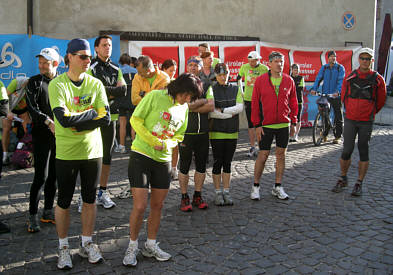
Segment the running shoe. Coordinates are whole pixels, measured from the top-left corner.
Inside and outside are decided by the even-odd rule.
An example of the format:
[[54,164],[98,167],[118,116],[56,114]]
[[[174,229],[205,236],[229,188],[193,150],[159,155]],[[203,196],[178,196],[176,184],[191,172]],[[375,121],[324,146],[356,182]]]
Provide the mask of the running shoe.
[[339,136],[337,139],[336,137],[333,141],[333,144],[339,144],[339,143],[341,139]]
[[144,247],[141,251],[143,256],[148,257],[153,257],[157,259],[159,261],[166,261],[170,259],[171,257],[172,256],[168,253],[163,251],[158,245],[160,243],[155,243],[155,245],[151,247],[147,246],[147,243],[145,243]]
[[173,167],[171,170],[171,176],[172,180],[178,180],[178,171],[176,167]]
[[128,266],[135,266],[137,265],[137,261],[136,257],[139,252],[139,250],[137,246],[129,245],[126,251],[123,261],[123,265]]
[[216,206],[223,206],[224,204],[223,192],[221,191],[217,192],[216,192],[215,196],[215,200],[214,202]]
[[289,199],[289,197],[285,192],[283,188],[284,187],[279,186],[275,187],[275,185],[272,190],[272,195],[277,197],[278,199],[285,200]]
[[87,244],[83,247],[81,243],[80,242],[79,251],[79,255],[84,258],[88,258],[88,261],[93,264],[100,262],[104,259],[103,258],[102,256],[99,248],[98,245],[91,242],[87,242]]
[[34,214],[29,216],[28,227],[28,232],[33,233],[38,232],[40,231],[40,227],[38,222],[38,218],[37,214]]
[[[98,205],[102,205],[105,209],[108,209],[113,207],[117,205],[111,200],[111,199],[107,190],[100,190],[97,196],[96,204]],[[101,192],[101,196],[100,194]]]
[[256,149],[253,145],[249,150],[249,152],[247,154],[248,157],[253,157],[255,154]]
[[180,210],[184,212],[188,212],[192,211],[192,205],[190,204],[190,200],[188,196],[188,194],[186,198],[182,198],[181,201]]
[[126,147],[123,145],[119,144],[114,150],[114,152],[124,154],[127,152]]
[[361,196],[362,194],[362,184],[358,182],[356,183],[355,184],[351,193],[352,196]]
[[208,208],[208,204],[203,200],[201,196],[195,196],[194,194],[193,198],[192,205],[199,208],[200,209],[206,209]]
[[260,186],[252,186],[251,194],[250,196],[252,200],[260,200]]
[[53,209],[44,209],[43,214],[40,220],[41,222],[46,223],[50,223],[55,224],[55,217]]
[[71,269],[73,267],[72,262],[72,260],[69,248],[68,246],[63,246],[65,247],[59,248],[58,262],[57,265],[58,269],[65,270]]
[[348,184],[347,181],[344,181],[340,178],[337,182],[336,184],[331,191],[337,193],[338,193],[342,192],[345,187],[347,187]]
[[223,194],[224,205],[226,205],[230,206],[234,204],[231,196],[229,192],[230,191],[225,191],[224,189]]

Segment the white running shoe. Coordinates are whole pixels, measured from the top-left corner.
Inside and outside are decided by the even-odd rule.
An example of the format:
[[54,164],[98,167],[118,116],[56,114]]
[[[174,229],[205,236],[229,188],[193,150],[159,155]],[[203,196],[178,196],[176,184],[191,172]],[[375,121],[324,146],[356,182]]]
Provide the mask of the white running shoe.
[[122,154],[126,153],[126,147],[123,145],[119,144],[114,150],[114,152],[120,153]]
[[82,199],[82,195],[80,195],[78,201],[78,212],[81,213],[82,213],[83,202]]
[[252,187],[251,194],[250,196],[252,200],[260,200],[260,186],[255,186],[253,185]]
[[111,200],[111,199],[107,190],[99,190],[103,192],[102,193],[101,196],[97,195],[96,205],[101,205],[106,209],[112,208],[113,207],[117,205]]
[[137,261],[136,257],[139,252],[139,250],[137,246],[129,245],[126,251],[123,261],[123,265],[128,266],[135,266],[137,265]]
[[289,199],[289,197],[285,192],[283,188],[284,187],[278,186],[277,187],[273,187],[272,191],[272,195],[277,197],[278,199],[285,200]]
[[171,176],[172,180],[178,180],[178,171],[176,167],[173,167],[171,170]]
[[82,245],[83,244],[80,244],[79,249],[79,255],[84,258],[88,258],[88,261],[93,264],[97,263],[103,260],[100,250],[97,244],[91,243],[93,242],[88,242],[84,248]]
[[160,243],[154,243],[156,244],[152,247],[148,247],[145,242],[144,249],[141,250],[141,251],[144,257],[154,257],[159,261],[166,261],[170,259],[171,257],[172,256],[168,253],[163,251],[158,245]]
[[57,265],[58,269],[64,270],[71,269],[73,266],[70,251],[68,246],[64,246],[63,248],[59,248],[58,262]]
[[[258,153],[255,147],[251,147],[249,150],[249,152],[247,154],[248,157],[252,157],[258,154]],[[256,154],[254,153],[257,152]]]

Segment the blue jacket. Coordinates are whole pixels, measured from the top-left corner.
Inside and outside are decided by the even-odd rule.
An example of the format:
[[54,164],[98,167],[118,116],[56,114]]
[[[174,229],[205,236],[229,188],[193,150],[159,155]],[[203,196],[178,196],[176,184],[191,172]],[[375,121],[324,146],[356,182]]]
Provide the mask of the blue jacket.
[[312,89],[313,90],[317,91],[320,83],[323,79],[322,92],[323,93],[332,94],[338,92],[340,95],[343,81],[345,74],[345,69],[341,64],[335,63],[333,67],[331,69],[329,64],[326,64],[322,66],[316,78],[313,86]]

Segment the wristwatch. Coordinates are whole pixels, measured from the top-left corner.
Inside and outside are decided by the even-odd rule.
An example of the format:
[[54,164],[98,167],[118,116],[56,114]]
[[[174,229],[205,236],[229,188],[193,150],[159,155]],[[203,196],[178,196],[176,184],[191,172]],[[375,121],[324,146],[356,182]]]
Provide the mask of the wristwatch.
[[44,123],[45,123],[48,127],[51,122],[51,120],[47,118]]

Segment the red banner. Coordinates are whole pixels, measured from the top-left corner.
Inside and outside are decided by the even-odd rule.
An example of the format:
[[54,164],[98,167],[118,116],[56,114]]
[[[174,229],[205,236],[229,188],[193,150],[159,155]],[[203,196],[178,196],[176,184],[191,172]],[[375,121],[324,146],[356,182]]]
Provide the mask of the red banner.
[[171,59],[175,60],[178,65],[178,67],[176,71],[175,78],[178,76],[179,60],[179,47],[177,46],[169,46],[167,47],[142,47],[142,55],[146,55],[150,57],[153,61],[154,64],[160,68],[164,60]]
[[[199,56],[198,49],[198,47],[190,46],[185,46],[184,49],[184,55],[185,61],[184,59],[184,64],[185,72],[187,69],[187,60],[192,56]],[[214,57],[219,58],[219,47],[217,46],[211,46],[210,48],[213,53],[214,53]]]
[[[353,52],[350,50],[337,50],[336,53],[336,60],[337,62],[345,67],[345,74],[346,76],[350,74],[352,71],[352,60]],[[328,61],[327,52],[325,55],[326,63],[328,63]]]
[[293,59],[294,59],[293,63],[297,63],[300,67],[300,71],[299,74],[303,76],[306,82],[310,82],[315,81],[315,79],[321,66],[322,66],[321,57],[322,51],[313,52],[311,51],[294,51],[293,54]]
[[225,62],[228,66],[230,71],[230,81],[236,81],[237,76],[239,72],[241,65],[246,63],[249,61],[248,60],[247,56],[250,51],[254,51],[255,50],[255,46],[239,46],[233,47],[229,46],[224,48]]

